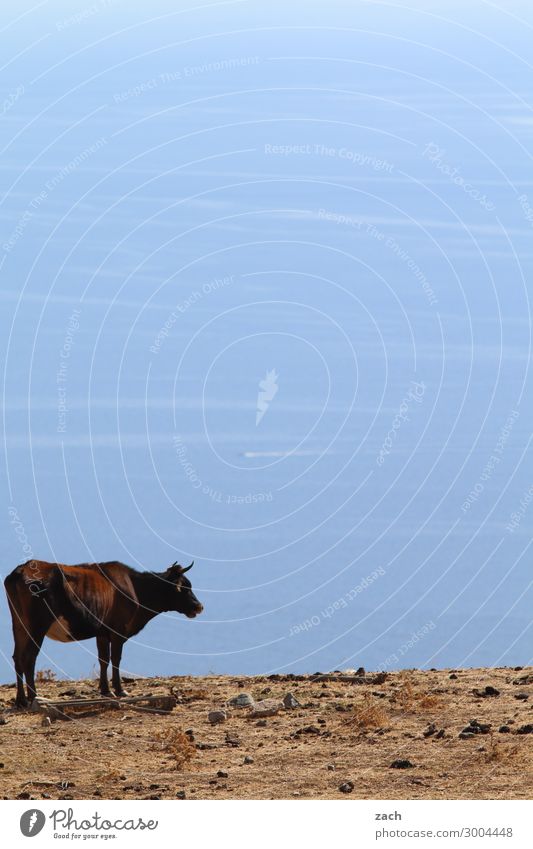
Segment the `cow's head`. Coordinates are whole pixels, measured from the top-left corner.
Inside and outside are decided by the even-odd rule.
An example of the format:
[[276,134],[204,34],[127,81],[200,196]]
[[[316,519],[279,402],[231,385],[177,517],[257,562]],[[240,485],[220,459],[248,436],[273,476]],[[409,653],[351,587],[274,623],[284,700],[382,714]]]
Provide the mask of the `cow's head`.
[[203,606],[194,594],[192,590],[192,586],[190,581],[185,575],[193,566],[194,561],[187,567],[183,567],[176,563],[169,567],[164,574],[164,578],[171,585],[168,589],[169,595],[169,609],[183,614],[192,619],[203,611]]

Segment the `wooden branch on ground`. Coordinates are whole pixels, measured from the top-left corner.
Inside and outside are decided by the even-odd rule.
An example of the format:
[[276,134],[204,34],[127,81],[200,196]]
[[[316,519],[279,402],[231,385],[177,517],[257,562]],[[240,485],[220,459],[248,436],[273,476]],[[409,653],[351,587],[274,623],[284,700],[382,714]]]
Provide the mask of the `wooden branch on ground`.
[[160,696],[141,696],[120,698],[105,697],[90,699],[74,699],[59,701],[54,701],[38,697],[33,702],[31,710],[43,714],[51,719],[71,720],[75,718],[84,718],[96,715],[107,710],[118,710],[122,709],[162,714],[168,714],[175,708],[177,701],[173,695],[162,695]]

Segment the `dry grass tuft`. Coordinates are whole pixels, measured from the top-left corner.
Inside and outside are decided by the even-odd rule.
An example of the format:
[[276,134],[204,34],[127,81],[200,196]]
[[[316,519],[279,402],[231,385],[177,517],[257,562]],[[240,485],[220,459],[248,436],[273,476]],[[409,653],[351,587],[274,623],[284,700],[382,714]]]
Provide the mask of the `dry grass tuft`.
[[347,724],[356,726],[361,729],[383,728],[387,723],[388,718],[386,712],[380,702],[369,694],[365,694],[362,702],[359,706],[355,708],[354,712],[346,721]]
[[193,759],[196,755],[196,748],[187,735],[178,729],[160,732],[156,737],[156,741],[151,748],[154,751],[158,751],[171,754],[174,758],[177,769],[181,769]]
[[391,701],[403,711],[407,711],[416,712],[421,709],[423,710],[436,709],[442,707],[442,699],[435,695],[430,693],[417,691],[415,690],[411,681],[408,678],[393,695]]

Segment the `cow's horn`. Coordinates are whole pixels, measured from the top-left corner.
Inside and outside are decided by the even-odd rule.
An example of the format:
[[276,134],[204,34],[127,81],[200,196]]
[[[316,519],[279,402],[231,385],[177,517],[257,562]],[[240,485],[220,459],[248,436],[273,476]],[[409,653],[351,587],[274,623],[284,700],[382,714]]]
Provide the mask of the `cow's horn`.
[[190,565],[187,567],[183,569],[183,573],[185,573],[191,569],[194,564],[194,561],[192,561]]

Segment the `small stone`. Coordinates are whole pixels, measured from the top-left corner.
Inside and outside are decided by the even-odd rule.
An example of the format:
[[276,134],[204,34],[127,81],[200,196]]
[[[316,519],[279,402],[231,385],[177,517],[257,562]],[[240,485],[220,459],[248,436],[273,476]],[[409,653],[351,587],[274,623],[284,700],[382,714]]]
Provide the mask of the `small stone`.
[[423,733],[423,736],[427,738],[428,737],[432,736],[436,731],[436,727],[434,723],[431,723],[428,727]]
[[186,799],[186,795],[185,791],[181,790],[183,791],[177,791],[176,794],[176,798],[181,800],[185,800]]
[[0,726],[8,725],[6,719],[4,717],[0,717]]
[[209,722],[213,725],[222,723],[227,720],[227,713],[222,710],[215,710],[209,712],[207,717]]
[[267,727],[267,720],[265,719],[260,719],[255,723],[256,727],[260,727],[262,728]]
[[339,787],[339,791],[343,793],[347,794],[352,792],[354,788],[354,783],[351,781],[346,781],[348,782],[343,782]]
[[442,739],[444,736],[445,738],[445,733],[444,729],[440,729],[435,735],[435,739]]
[[361,666],[355,671],[355,675],[360,677],[365,675],[366,673],[365,668]]
[[275,699],[265,699],[255,703],[251,715],[254,718],[262,718],[277,715],[283,707],[283,703]]
[[413,768],[414,764],[407,759],[397,759],[391,763],[390,768],[399,769],[404,769]]
[[514,695],[514,698],[518,700],[522,700],[524,701],[528,700],[529,696],[529,694],[525,693],[519,693]]
[[511,729],[510,729],[509,725],[501,725],[499,729],[499,733],[510,733]]
[[474,731],[463,731],[458,734],[460,739],[469,739],[474,737],[475,735]]
[[533,733],[533,724],[527,724],[518,728],[515,733],[520,735],[529,734]]
[[328,771],[334,771],[336,769],[335,765],[330,763],[327,766]]
[[457,680],[458,678],[457,674],[453,673],[452,672],[449,676],[449,679],[453,680]]
[[283,704],[286,709],[296,709],[300,707],[300,703],[297,700],[292,693],[288,692],[283,698]]
[[245,708],[250,707],[254,705],[254,701],[252,697],[249,693],[244,692],[237,695],[233,697],[228,700],[228,706],[235,708]]
[[217,773],[217,777],[220,778],[228,778],[228,772],[227,772],[223,770],[218,770]]
[[251,756],[247,755],[244,758],[243,763],[246,764],[252,764],[254,763],[254,759]]

